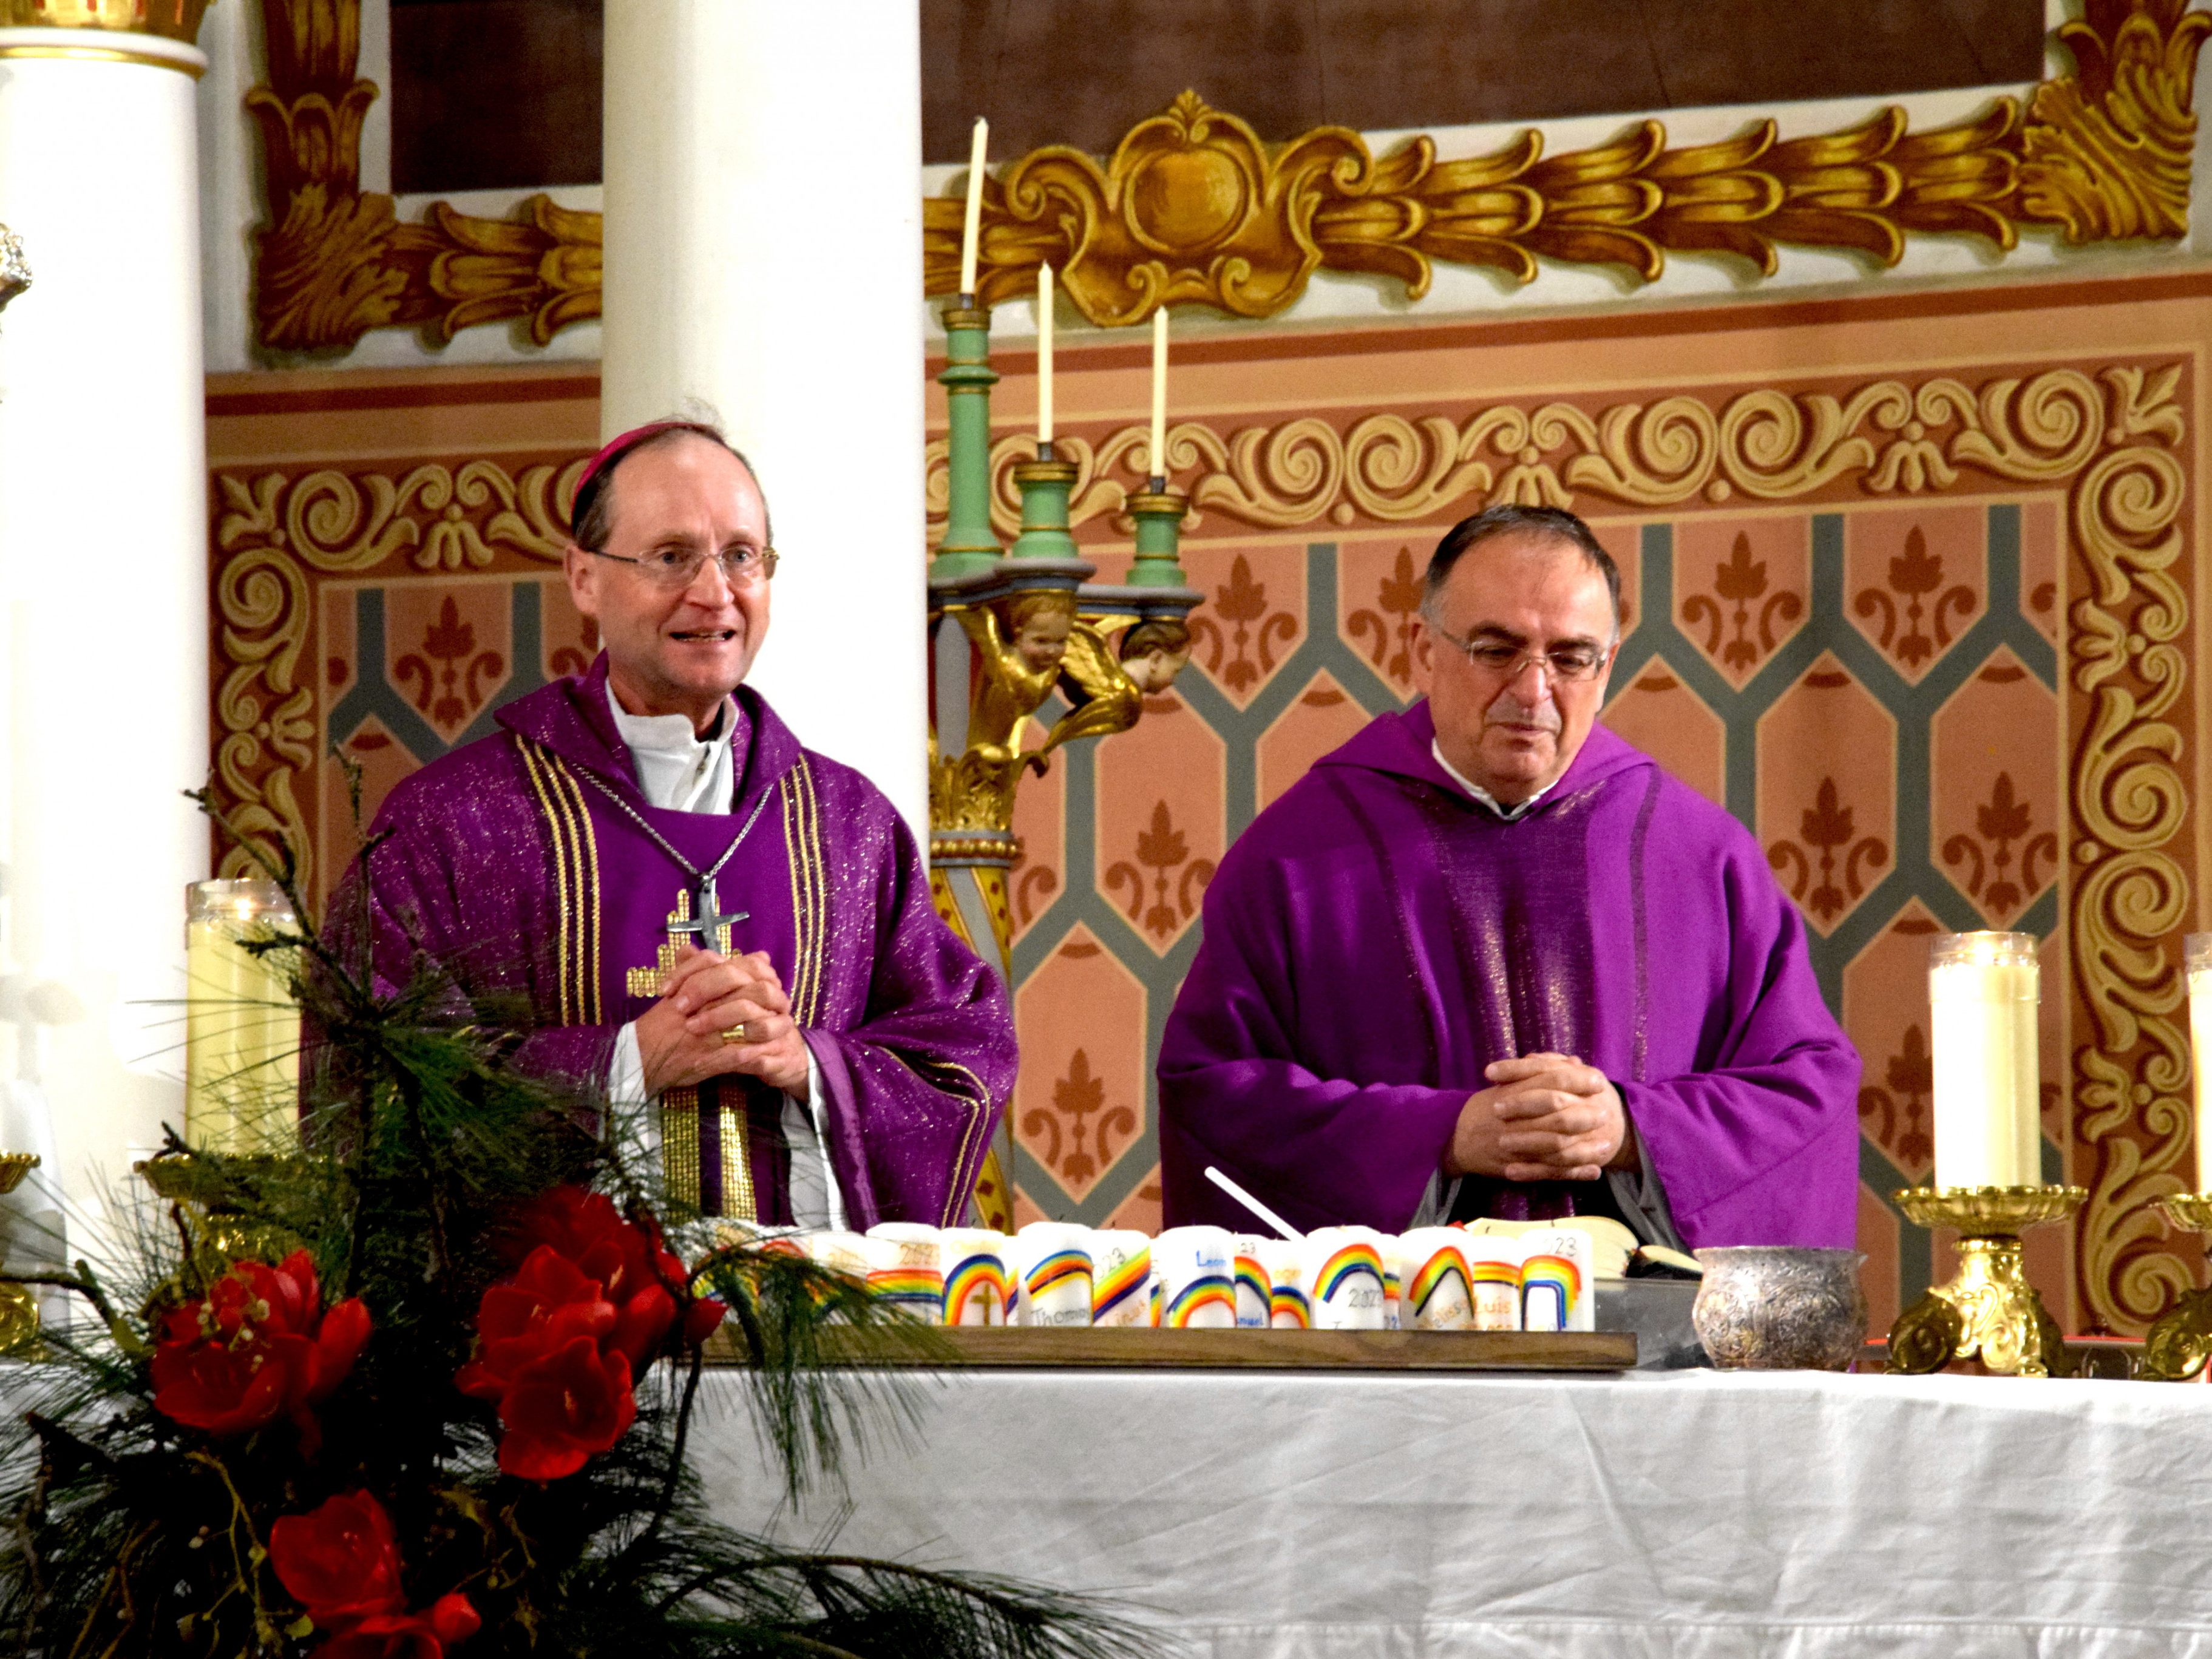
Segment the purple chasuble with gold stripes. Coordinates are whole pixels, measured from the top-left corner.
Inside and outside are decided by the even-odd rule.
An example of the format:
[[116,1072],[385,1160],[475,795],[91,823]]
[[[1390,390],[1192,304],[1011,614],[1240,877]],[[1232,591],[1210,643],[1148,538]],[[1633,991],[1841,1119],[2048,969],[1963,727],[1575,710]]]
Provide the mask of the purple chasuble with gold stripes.
[[1618,1212],[1647,1238],[1673,1231],[1688,1244],[1850,1245],[1856,1221],[1859,1059],[1823,1001],[1808,955],[1804,925],[1746,828],[1612,732],[1597,726],[1560,779],[1523,817],[1504,823],[1450,780],[1434,756],[1431,713],[1426,702],[1376,718],[1262,812],[1223,860],[1203,902],[1204,939],[1167,1024],[1159,1060],[1164,1205],[1169,1223],[1249,1224],[1202,1174],[1214,1163],[1302,1229],[1340,1223],[1403,1230],[1433,1189],[1461,1112],[1492,1061],[1541,1052],[1571,1054],[1603,1072],[1620,1093],[1651,1183],[1614,1174],[1601,1183],[1463,1182],[1455,1216]]
[[[700,872],[723,862],[714,882],[731,952],[766,951],[814,1059],[825,1104],[824,1143],[852,1227],[889,1220],[958,1223],[1015,1075],[1015,1047],[1004,987],[935,915],[915,841],[888,799],[858,772],[805,749],[750,687],[738,690],[731,812],[664,811],[646,802],[607,705],[604,654],[584,678],[561,679],[501,708],[502,732],[432,763],[396,786],[375,818],[369,877],[377,974],[383,989],[404,984],[418,949],[443,964],[471,997],[523,994],[534,1017],[518,1050],[528,1070],[569,1079],[595,1100],[605,1087],[618,1030],[651,1007],[675,920],[689,916],[695,882],[647,828]],[[789,1221],[790,1170],[781,1091],[735,1074],[698,1091],[671,1090],[661,1102],[661,1138],[672,1188],[709,1213]],[[357,911],[341,896],[330,910],[339,924]]]

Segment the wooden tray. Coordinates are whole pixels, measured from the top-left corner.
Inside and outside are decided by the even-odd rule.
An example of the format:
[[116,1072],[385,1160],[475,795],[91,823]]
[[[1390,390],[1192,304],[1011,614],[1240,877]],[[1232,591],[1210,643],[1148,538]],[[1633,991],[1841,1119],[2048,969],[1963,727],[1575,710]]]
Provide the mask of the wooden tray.
[[[1065,1368],[1311,1369],[1439,1371],[1624,1371],[1636,1365],[1638,1343],[1632,1333],[1433,1332],[1222,1328],[1167,1330],[1141,1328],[957,1328],[930,1333],[961,1364],[992,1369]],[[932,1367],[938,1363],[856,1331],[833,1346],[842,1362],[860,1367]]]

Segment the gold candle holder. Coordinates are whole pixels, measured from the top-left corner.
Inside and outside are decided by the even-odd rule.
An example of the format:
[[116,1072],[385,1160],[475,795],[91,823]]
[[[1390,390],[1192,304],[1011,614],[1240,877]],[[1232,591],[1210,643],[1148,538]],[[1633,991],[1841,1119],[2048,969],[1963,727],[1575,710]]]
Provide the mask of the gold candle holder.
[[161,1198],[181,1207],[196,1222],[197,1248],[204,1270],[219,1274],[236,1258],[273,1260],[297,1244],[298,1240],[265,1222],[248,1219],[240,1205],[253,1201],[263,1182],[301,1167],[302,1159],[264,1155],[244,1155],[210,1159],[175,1152],[134,1164],[134,1171]]
[[1991,1374],[2041,1377],[2064,1372],[2063,1338],[2025,1274],[2020,1235],[2027,1227],[2069,1218],[2087,1198],[2082,1188],[2051,1186],[1923,1187],[1899,1191],[1894,1197],[1908,1219],[1921,1226],[1955,1228],[1960,1234],[1957,1275],[1902,1313],[1889,1333],[1887,1370],[1900,1374],[1928,1374],[1963,1361],[1977,1361]]
[[[2212,1288],[2185,1291],[2176,1305],[2153,1324],[2147,1334],[2142,1359],[2136,1375],[2146,1380],[2182,1382],[2199,1376],[2212,1355]],[[2212,1192],[2172,1194],[2155,1200],[2156,1206],[2175,1229],[2212,1235]]]
[[[37,1299],[30,1287],[18,1284],[0,1285],[0,1352],[21,1354],[38,1335],[40,1322]],[[39,1155],[25,1153],[0,1153],[0,1196],[13,1192],[33,1168],[42,1163]]]

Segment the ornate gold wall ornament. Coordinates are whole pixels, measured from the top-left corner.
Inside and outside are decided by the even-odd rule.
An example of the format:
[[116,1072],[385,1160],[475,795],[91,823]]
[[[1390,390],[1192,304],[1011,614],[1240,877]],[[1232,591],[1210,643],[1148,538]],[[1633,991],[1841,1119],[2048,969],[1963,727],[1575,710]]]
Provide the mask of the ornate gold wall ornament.
[[131,4],[118,4],[116,0],[0,0],[0,28],[35,27],[147,34],[191,45],[196,44],[203,17],[212,0],[131,0]]
[[358,75],[360,0],[262,0],[269,76],[245,98],[262,137],[269,219],[256,233],[255,326],[259,344],[274,351],[343,352],[372,329],[411,325],[441,343],[465,326],[527,317],[530,338],[542,345],[562,327],[599,315],[601,215],[563,210],[543,193],[528,198],[509,221],[472,217],[435,202],[421,224],[400,224],[392,196],[360,190],[361,128],[379,88]]
[[2025,132],[2019,194],[2023,218],[2061,224],[2068,242],[2076,244],[2141,237],[2171,239],[2186,234],[2196,118],[2192,106],[2196,61],[2212,16],[2189,10],[2187,0],[2087,0],[2083,19],[2062,24],[2056,34],[2075,53],[2076,75],[2040,86],[2033,99]]
[[0,310],[3,310],[9,302],[32,286],[33,276],[21,239],[3,224],[0,224]]
[[[1268,317],[1295,303],[1316,268],[1397,276],[1416,301],[1429,290],[1436,262],[1486,266],[1532,282],[1541,259],[1622,266],[1644,282],[1661,276],[1668,252],[1731,252],[1771,276],[1780,246],[1855,248],[1888,266],[1899,262],[1909,233],[1978,234],[2009,251],[2022,224],[2056,224],[2071,243],[2180,235],[2186,231],[2197,52],[2212,21],[2179,0],[2090,0],[2085,18],[2059,29],[2080,70],[2039,88],[2024,118],[2018,100],[2001,95],[1972,118],[1916,135],[1893,105],[1839,132],[1783,141],[1771,120],[1718,143],[1669,149],[1661,122],[1638,121],[1607,144],[1548,159],[1534,130],[1486,156],[1439,161],[1433,140],[1419,137],[1379,157],[1350,129],[1324,127],[1276,147],[1189,91],[1130,132],[1104,164],[1065,146],[1038,149],[986,181],[980,287],[986,305],[1029,291],[1039,262],[1051,260],[1073,304],[1100,326],[1141,322],[1161,303],[1200,302],[1242,317]],[[963,200],[947,196],[925,203],[926,291],[946,294],[957,280]]]
[[[217,635],[214,765],[234,823],[246,834],[280,836],[299,853],[302,883],[313,888],[313,848],[299,793],[316,758],[317,722],[310,646],[310,574],[361,574],[392,562],[414,572],[481,570],[501,551],[553,566],[565,547],[568,507],[587,457],[561,465],[538,464],[512,474],[493,461],[416,465],[399,474],[320,469],[305,472],[216,473],[215,605]],[[226,849],[218,872],[230,876],[252,868],[245,849]]]
[[[2180,236],[2187,229],[2196,56],[2212,21],[2179,0],[2087,0],[2084,17],[2057,30],[2078,70],[2039,87],[2027,106],[2002,95],[1971,119],[1916,134],[1895,106],[1838,132],[1783,141],[1771,120],[1716,143],[1669,149],[1660,121],[1636,121],[1608,144],[1547,158],[1534,129],[1489,156],[1439,161],[1433,140],[1417,137],[1379,158],[1351,129],[1323,126],[1277,146],[1189,91],[1131,130],[1106,162],[1061,145],[1031,151],[986,182],[980,285],[986,306],[1032,292],[1039,262],[1052,259],[1073,305],[1100,326],[1142,322],[1162,303],[1205,303],[1240,317],[1273,316],[1296,303],[1317,268],[1396,276],[1414,301],[1427,294],[1437,263],[1485,266],[1529,283],[1543,260],[1617,266],[1650,282],[1673,252],[1734,253],[1771,276],[1781,246],[1850,248],[1894,266],[1911,234],[1973,234],[2009,251],[2023,225],[2053,225],[2071,243]],[[414,326],[441,343],[465,326],[526,317],[533,343],[599,314],[601,218],[533,196],[508,220],[480,219],[434,203],[422,224],[399,224],[392,197],[359,190],[360,124],[378,88],[357,76],[359,0],[263,0],[270,77],[247,96],[263,135],[269,221],[257,234],[256,338],[275,351],[343,352],[374,328]],[[949,295],[957,284],[963,200],[949,195],[924,200],[925,293]]]

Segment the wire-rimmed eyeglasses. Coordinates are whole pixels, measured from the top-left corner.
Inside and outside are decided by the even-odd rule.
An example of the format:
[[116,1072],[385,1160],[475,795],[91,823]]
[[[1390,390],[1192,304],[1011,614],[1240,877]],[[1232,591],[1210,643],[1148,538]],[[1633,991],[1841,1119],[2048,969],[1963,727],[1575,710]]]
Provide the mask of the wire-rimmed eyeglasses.
[[647,579],[659,586],[679,590],[690,586],[711,556],[732,588],[740,588],[772,579],[780,556],[774,548],[732,547],[712,556],[698,548],[672,546],[656,549],[639,556],[623,556],[590,549],[582,550],[594,556],[635,566]]
[[1473,665],[1508,682],[1516,678],[1530,663],[1538,663],[1555,684],[1578,684],[1594,679],[1613,656],[1613,647],[1569,642],[1539,651],[1501,641],[1462,640],[1431,623],[1430,628],[1437,638],[1462,653]]

